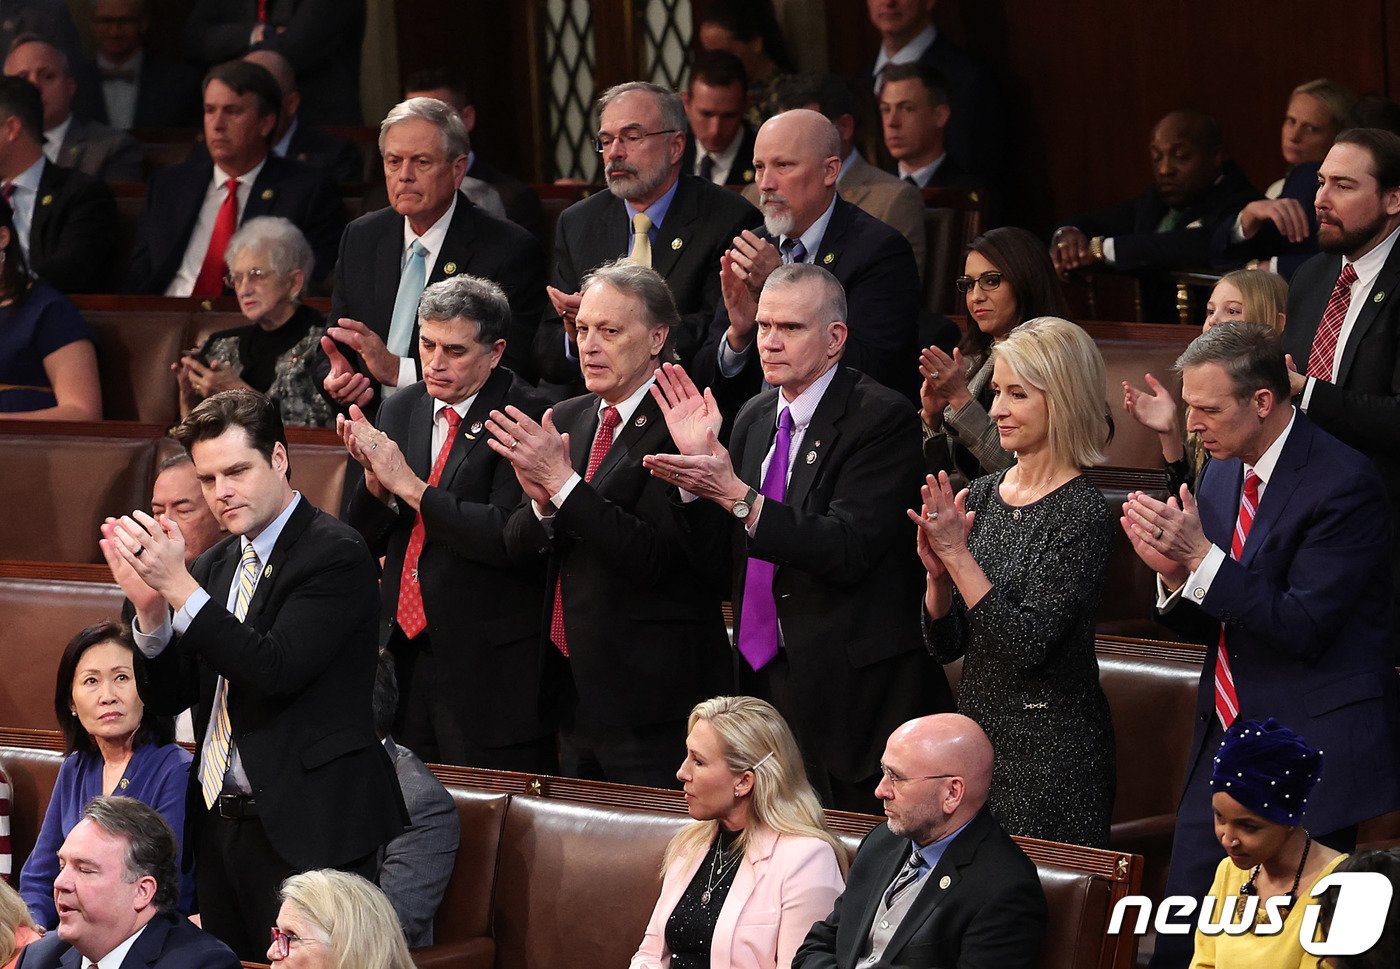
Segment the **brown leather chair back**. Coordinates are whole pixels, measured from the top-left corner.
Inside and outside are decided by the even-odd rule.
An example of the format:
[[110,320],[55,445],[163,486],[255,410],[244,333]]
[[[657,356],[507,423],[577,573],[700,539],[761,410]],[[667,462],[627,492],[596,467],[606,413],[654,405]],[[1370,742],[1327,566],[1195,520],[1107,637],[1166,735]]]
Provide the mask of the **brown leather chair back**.
[[434,942],[438,945],[460,942],[491,934],[492,896],[495,886],[502,832],[510,799],[507,793],[484,791],[449,783],[447,787],[457,809],[461,838],[452,877],[448,884],[434,924]]
[[64,648],[78,631],[102,619],[119,618],[124,598],[119,588],[110,582],[86,581],[50,577],[4,574],[18,570],[0,567],[0,642],[0,656],[4,656],[4,675],[0,677],[0,724],[11,727],[58,730],[53,707],[56,669]]
[[61,752],[3,745],[0,749],[0,767],[9,779],[11,787],[11,812],[12,884],[18,885],[18,874],[32,850],[55,785],[63,756]]
[[1157,434],[1142,426],[1124,411],[1122,384],[1125,380],[1142,389],[1147,389],[1142,375],[1150,371],[1180,401],[1181,381],[1173,369],[1175,361],[1199,332],[1196,328],[1167,325],[1106,323],[1084,325],[1103,354],[1107,372],[1105,394],[1106,402],[1115,424],[1115,437],[1106,450],[1106,465],[1125,468],[1160,469],[1164,463]]
[[178,311],[88,310],[83,314],[97,336],[104,416],[108,420],[136,421],[168,425],[179,419],[176,379],[170,368],[178,360],[185,343],[190,314]]

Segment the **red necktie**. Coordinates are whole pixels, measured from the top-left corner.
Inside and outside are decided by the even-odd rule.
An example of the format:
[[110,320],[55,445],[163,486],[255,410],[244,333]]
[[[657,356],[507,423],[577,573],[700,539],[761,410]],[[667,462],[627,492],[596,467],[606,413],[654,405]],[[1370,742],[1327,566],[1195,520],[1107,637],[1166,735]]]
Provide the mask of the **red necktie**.
[[[418,565],[425,540],[425,525],[420,511],[416,518],[406,551],[400,581],[400,590],[396,619],[405,636],[410,639],[418,635],[427,625],[418,574]],[[430,487],[438,486],[456,437],[456,433],[462,418],[452,407],[443,407],[442,412],[447,422],[447,430],[427,482]]]
[[1347,262],[1339,275],[1314,338],[1308,360],[1306,375],[1331,383],[1334,379],[1333,364],[1342,327],[1348,311],[1351,298],[1351,287],[1358,277],[1353,264]]
[[257,22],[263,24],[267,23],[267,0],[257,0]]
[[[589,483],[613,444],[614,432],[620,420],[620,415],[616,407],[608,406],[603,410],[600,424],[591,448],[584,481]],[[551,621],[551,640],[565,657],[569,657],[564,621],[562,601],[562,566],[557,579]]]
[[[1228,730],[1239,714],[1239,702],[1226,648],[1226,630],[1222,623],[1214,677],[1215,691],[1215,710],[1223,728]],[[1231,557],[1238,562],[1252,525],[1259,501],[1259,477],[1253,470],[1246,470],[1243,491],[1231,545]]]
[[211,233],[207,250],[192,292],[193,296],[208,297],[221,295],[223,289],[223,278],[225,274],[224,256],[227,245],[237,227],[238,211],[237,192],[238,180],[230,177],[225,184],[227,194],[220,207]]

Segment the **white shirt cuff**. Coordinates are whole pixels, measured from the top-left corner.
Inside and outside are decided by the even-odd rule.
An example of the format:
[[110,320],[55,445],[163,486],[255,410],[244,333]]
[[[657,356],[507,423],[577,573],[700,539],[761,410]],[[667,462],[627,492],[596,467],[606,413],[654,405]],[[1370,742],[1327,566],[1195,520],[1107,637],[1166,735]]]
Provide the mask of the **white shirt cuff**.
[[131,626],[133,638],[138,648],[147,659],[154,659],[163,652],[172,637],[172,631],[167,608],[167,617],[157,629],[147,632],[140,629],[138,620],[134,616]]
[[1156,575],[1157,599],[1157,609],[1164,612],[1180,598],[1184,598],[1199,605],[1208,593],[1212,582],[1225,558],[1224,551],[1213,544],[1195,571],[1189,574],[1182,586],[1174,592],[1168,594],[1160,575]]
[[1305,387],[1301,398],[1300,407],[1306,413],[1309,407],[1310,401],[1317,379],[1312,377],[1307,377]]
[[1104,239],[1102,247],[1104,258],[1104,263],[1111,266],[1115,263],[1116,253],[1115,241],[1111,236]]
[[411,355],[399,358],[398,382],[396,386],[382,386],[382,396],[386,399],[401,389],[417,382],[418,378],[417,363]]
[[175,613],[171,622],[176,633],[183,634],[206,603],[210,601],[210,597],[204,589],[200,588],[189,596],[181,608]]
[[1242,213],[1235,218],[1230,235],[1230,241],[1233,243],[1240,243],[1246,240],[1242,229]]
[[567,500],[572,491],[582,480],[581,476],[575,471],[555,495],[551,496],[550,501],[555,509],[561,508],[563,503]]

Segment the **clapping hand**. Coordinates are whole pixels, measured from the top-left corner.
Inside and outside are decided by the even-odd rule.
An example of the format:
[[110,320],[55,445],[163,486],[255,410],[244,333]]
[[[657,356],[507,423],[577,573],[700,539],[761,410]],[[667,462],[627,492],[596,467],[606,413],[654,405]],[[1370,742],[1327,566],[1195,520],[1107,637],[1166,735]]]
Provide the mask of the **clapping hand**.
[[684,455],[700,455],[711,452],[707,437],[711,431],[717,437],[724,420],[711,391],[707,388],[702,394],[682,366],[666,363],[655,371],[656,380],[649,392],[659,405],[672,439],[680,453]]

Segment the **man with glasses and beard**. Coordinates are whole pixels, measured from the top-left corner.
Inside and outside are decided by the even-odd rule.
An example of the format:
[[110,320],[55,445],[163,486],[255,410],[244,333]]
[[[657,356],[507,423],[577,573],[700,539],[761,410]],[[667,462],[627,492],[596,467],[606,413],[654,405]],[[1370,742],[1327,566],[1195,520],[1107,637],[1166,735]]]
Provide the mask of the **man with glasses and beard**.
[[545,380],[567,387],[567,396],[582,392],[574,325],[580,299],[580,280],[600,264],[623,257],[656,270],[668,283],[681,315],[681,325],[672,335],[672,348],[682,362],[689,363],[706,334],[720,301],[719,261],[735,236],[760,224],[760,214],[740,196],[693,175],[681,174],[688,122],[680,96],[665,88],[646,82],[629,82],[606,90],[597,103],[599,129],[595,140],[607,189],[571,206],[560,216],[556,231],[554,279],[548,293],[553,309],[541,325],[535,348]]

